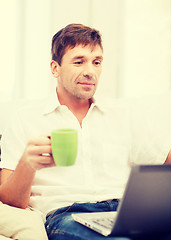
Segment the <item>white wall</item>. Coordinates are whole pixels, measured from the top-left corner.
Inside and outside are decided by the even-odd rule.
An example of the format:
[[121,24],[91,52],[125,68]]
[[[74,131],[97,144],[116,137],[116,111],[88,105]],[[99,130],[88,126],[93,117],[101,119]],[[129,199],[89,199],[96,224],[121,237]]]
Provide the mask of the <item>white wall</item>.
[[120,67],[121,71],[120,80],[122,83],[121,95],[126,96],[130,96],[134,95],[138,96],[143,94],[160,93],[171,89],[171,0],[124,0],[123,12],[122,49]]
[[50,60],[51,37],[62,27],[70,23],[82,23],[96,28],[100,30],[103,36],[104,52],[104,64],[98,92],[100,94],[117,97],[138,96],[154,93],[159,93],[171,90],[171,4],[171,0],[71,0],[0,0],[0,27],[1,31],[0,46],[0,64],[1,68],[0,75],[0,100],[5,99],[32,98],[43,97],[49,92],[54,85],[55,81],[51,76],[49,64]]
[[6,97],[11,94],[14,80],[15,70],[15,52],[16,48],[15,44],[16,34],[16,9],[15,2],[10,0],[0,0],[0,32],[1,30],[0,39],[0,100]]

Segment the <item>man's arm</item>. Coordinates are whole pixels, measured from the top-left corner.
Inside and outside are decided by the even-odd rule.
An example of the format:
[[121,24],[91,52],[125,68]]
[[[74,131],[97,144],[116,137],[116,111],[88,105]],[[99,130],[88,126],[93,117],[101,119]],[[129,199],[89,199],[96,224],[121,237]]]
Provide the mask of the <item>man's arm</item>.
[[3,168],[1,175],[1,180],[2,184],[0,187],[0,201],[6,204],[13,206],[22,208],[26,208],[28,204],[30,198],[31,188],[36,171],[43,168],[55,166],[53,159],[51,155],[51,140],[47,137],[43,136],[29,141],[26,147],[25,151],[16,168],[15,171],[8,170]]
[[165,164],[166,164],[170,163],[171,165],[171,149],[166,159]]
[[30,168],[29,164],[26,163],[22,161],[20,161],[15,170],[16,171],[6,170],[8,169],[3,169],[1,175],[1,180],[2,184],[0,187],[0,201],[1,201],[6,204],[17,207],[22,208],[26,208],[28,204],[29,201],[30,191],[35,172],[34,170]]

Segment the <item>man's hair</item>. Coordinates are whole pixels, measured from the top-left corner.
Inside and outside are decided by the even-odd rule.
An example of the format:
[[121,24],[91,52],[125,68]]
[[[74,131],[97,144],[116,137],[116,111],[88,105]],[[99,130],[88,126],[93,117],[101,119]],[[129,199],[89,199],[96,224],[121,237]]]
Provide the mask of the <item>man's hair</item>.
[[96,30],[87,26],[85,26],[81,24],[69,24],[64,28],[59,31],[53,36],[52,41],[52,46],[51,50],[52,56],[52,60],[54,60],[60,65],[61,65],[62,59],[65,53],[68,48],[73,48],[77,45],[81,45],[85,46],[90,45],[94,48],[98,44],[103,50],[101,37],[100,32]]

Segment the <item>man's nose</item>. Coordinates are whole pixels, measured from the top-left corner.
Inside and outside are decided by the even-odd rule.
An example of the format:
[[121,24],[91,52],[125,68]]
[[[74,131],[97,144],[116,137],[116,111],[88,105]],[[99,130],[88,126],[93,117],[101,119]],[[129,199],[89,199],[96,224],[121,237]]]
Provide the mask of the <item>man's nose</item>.
[[89,80],[91,80],[94,76],[93,66],[89,65],[88,65],[86,66],[85,67],[83,72],[83,76]]

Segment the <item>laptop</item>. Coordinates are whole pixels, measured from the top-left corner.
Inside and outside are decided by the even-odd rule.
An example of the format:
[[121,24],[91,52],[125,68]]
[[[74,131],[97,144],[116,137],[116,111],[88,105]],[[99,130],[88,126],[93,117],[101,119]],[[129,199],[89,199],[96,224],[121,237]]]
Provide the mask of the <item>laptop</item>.
[[78,213],[72,214],[73,219],[91,229],[92,229],[105,236],[111,235],[112,236],[137,236],[155,234],[159,235],[171,233],[171,164],[167,164],[163,165],[137,165],[132,167],[128,181],[124,192],[123,197],[120,202],[118,207],[117,212],[108,212],[86,213]]

